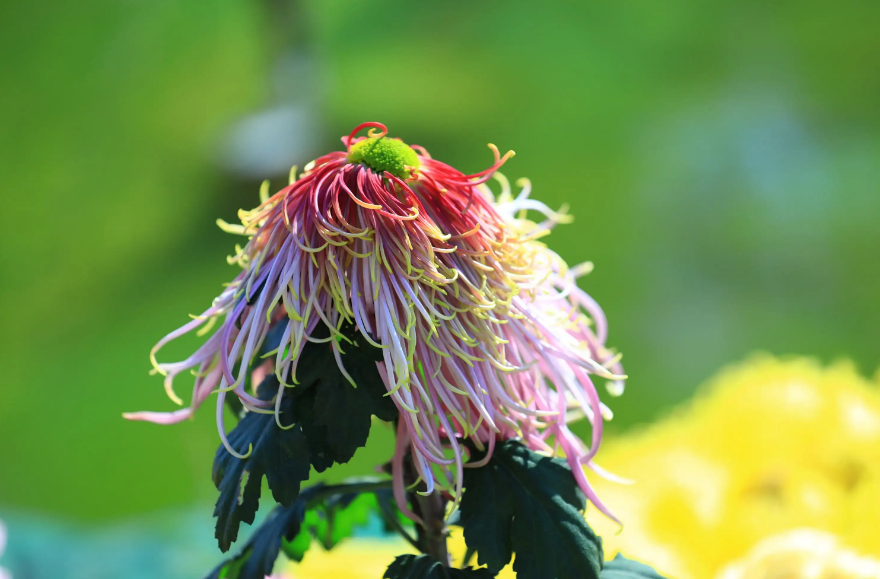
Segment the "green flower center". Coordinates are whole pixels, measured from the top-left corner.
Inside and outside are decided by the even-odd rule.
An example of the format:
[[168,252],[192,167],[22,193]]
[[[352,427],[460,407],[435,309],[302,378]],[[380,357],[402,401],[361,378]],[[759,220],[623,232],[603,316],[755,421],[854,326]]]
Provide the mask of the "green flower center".
[[386,171],[401,179],[408,179],[412,177],[412,169],[419,168],[419,159],[415,151],[405,143],[399,140],[385,137],[369,137],[353,145],[348,153],[348,160],[352,163],[362,163],[379,173]]

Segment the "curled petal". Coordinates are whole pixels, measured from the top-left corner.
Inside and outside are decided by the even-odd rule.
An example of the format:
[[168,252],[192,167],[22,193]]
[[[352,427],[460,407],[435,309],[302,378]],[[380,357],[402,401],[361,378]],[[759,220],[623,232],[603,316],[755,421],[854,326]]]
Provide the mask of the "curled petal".
[[[222,405],[226,395],[236,395],[248,411],[275,414],[278,427],[288,428],[278,415],[285,388],[297,384],[297,369],[310,362],[300,356],[306,342],[327,342],[343,377],[358,387],[345,357],[350,344],[342,327],[356,327],[367,347],[379,348],[377,371],[399,412],[397,444],[392,462],[395,494],[402,510],[406,510],[402,466],[407,455],[421,481],[418,492],[446,491],[460,497],[463,467],[479,467],[489,460],[498,440],[517,437],[535,451],[564,453],[583,492],[604,512],[583,471],[585,465],[603,474],[593,461],[600,447],[604,421],[612,416],[593,383],[596,375],[610,381],[609,392],[619,392],[624,378],[619,355],[607,347],[608,326],[603,310],[575,281],[590,267],[571,267],[539,240],[570,217],[531,198],[531,183],[520,179],[518,194],[498,169],[513,156],[490,145],[494,161],[487,169],[468,175],[431,157],[422,147],[412,150],[397,140],[385,151],[402,157],[382,160],[381,168],[370,155],[348,156],[362,129],[371,129],[368,138],[385,137],[388,128],[379,123],[363,123],[342,140],[347,148],[318,158],[275,195],[263,188],[258,208],[240,213],[242,224],[223,228],[249,237],[229,260],[243,269],[203,314],[162,339],[152,353],[155,368],[164,375],[169,396],[181,403],[172,387],[179,374],[192,369],[197,375],[191,407],[170,414],[132,413],[126,418],[171,423],[188,418],[213,391],[218,394],[216,418],[221,439],[231,454],[243,456],[226,441]],[[161,363],[154,357],[159,348],[184,334],[205,330],[209,319],[218,326],[192,355],[177,363]],[[271,403],[255,397],[247,379],[273,372],[281,386]],[[580,416],[592,424],[589,445],[579,440],[566,426]],[[463,438],[487,453],[481,461],[464,464]],[[326,340],[314,335],[319,325],[330,330]],[[527,213],[544,215],[542,223],[529,221]],[[502,187],[497,202],[489,184]]]

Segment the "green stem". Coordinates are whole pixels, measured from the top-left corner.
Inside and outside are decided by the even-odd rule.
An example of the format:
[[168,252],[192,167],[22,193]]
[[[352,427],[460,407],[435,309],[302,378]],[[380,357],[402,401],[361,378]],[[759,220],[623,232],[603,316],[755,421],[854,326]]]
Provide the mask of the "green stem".
[[[341,494],[366,493],[374,493],[392,488],[392,481],[385,479],[378,479],[374,480],[363,480],[352,483],[345,483],[317,488],[314,493],[307,501],[307,505],[311,506],[327,498]],[[422,547],[406,530],[395,515],[382,500],[377,498],[377,502],[383,518],[393,529],[418,550],[422,551]],[[332,532],[331,527],[328,526],[328,533]]]
[[415,503],[415,511],[424,522],[424,526],[417,526],[420,550],[434,558],[445,566],[450,566],[449,554],[447,547],[447,540],[445,520],[445,500],[439,490],[435,490],[431,495],[426,496],[416,493],[410,493],[411,501]]
[[409,543],[418,550],[422,551],[421,547],[418,543],[402,525],[396,514],[389,509],[388,505],[379,499],[378,504],[384,520]]
[[329,497],[342,494],[347,494],[370,493],[392,488],[392,481],[385,479],[377,479],[375,480],[367,480],[350,483],[345,483],[334,485],[330,485],[318,488],[308,497],[307,504],[310,506]]
[[[404,481],[407,487],[411,489],[407,494],[408,500],[414,513],[422,520],[423,524],[416,524],[417,540],[420,551],[430,556],[445,566],[450,566],[450,562],[447,544],[447,538],[445,518],[446,501],[439,489],[426,496],[419,493],[414,485],[418,477],[411,455],[407,454],[404,461]],[[422,482],[419,486],[425,487]]]

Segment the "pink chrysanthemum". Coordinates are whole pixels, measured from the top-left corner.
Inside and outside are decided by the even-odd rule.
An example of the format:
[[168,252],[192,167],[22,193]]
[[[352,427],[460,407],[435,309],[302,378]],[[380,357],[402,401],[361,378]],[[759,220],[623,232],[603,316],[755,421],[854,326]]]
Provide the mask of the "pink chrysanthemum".
[[[561,448],[586,496],[604,512],[608,512],[589,487],[583,465],[599,470],[592,462],[601,440],[603,416],[610,414],[600,401],[590,375],[611,379],[609,392],[622,391],[620,358],[605,348],[606,317],[594,300],[576,286],[575,277],[585,268],[570,268],[538,240],[562,217],[529,198],[529,183],[515,200],[505,179],[496,171],[513,153],[501,156],[494,145],[495,162],[486,170],[468,176],[430,157],[426,150],[387,137],[384,125],[364,122],[343,140],[348,151],[330,153],[309,164],[304,174],[270,197],[264,194],[258,208],[240,214],[242,225],[223,228],[250,238],[231,260],[244,269],[202,315],[162,339],[152,351],[153,366],[164,375],[168,396],[180,403],[172,388],[174,377],[190,369],[197,375],[190,407],[168,414],[140,412],[127,417],[167,424],[187,418],[213,392],[217,392],[217,420],[221,438],[231,454],[239,456],[226,440],[223,418],[224,397],[232,391],[249,411],[272,412],[266,403],[244,390],[248,370],[273,324],[285,324],[280,347],[258,372],[275,372],[280,384],[274,412],[286,387],[294,386],[300,351],[321,322],[337,334],[343,324],[354,324],[365,340],[383,352],[377,369],[400,414],[393,472],[398,497],[403,496],[402,460],[408,451],[428,493],[438,482],[460,496],[463,464],[462,437],[491,454],[496,441],[517,437],[535,451],[553,452]],[[178,363],[157,363],[155,353],[166,343],[196,329],[201,336],[220,318],[222,324],[193,355]],[[566,426],[576,412],[586,416],[592,424],[592,438],[587,446]],[[340,350],[341,334],[328,339],[341,371],[347,377]],[[486,182],[494,176],[504,189],[496,205]],[[548,219],[539,225],[525,219],[527,209],[543,213]],[[365,126],[381,130],[365,138],[354,138]]]

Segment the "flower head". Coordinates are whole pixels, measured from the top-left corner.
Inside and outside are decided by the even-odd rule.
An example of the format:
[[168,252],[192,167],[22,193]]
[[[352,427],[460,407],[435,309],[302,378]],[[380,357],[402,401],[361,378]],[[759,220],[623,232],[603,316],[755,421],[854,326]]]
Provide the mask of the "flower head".
[[[304,173],[271,197],[265,186],[257,209],[240,212],[241,225],[220,225],[249,239],[230,260],[243,269],[205,312],[161,340],[151,353],[155,368],[164,375],[169,396],[181,404],[172,387],[175,376],[192,369],[197,376],[190,407],[169,414],[137,413],[127,417],[169,424],[187,418],[212,393],[217,392],[217,419],[221,438],[231,453],[223,425],[223,401],[231,391],[249,411],[269,413],[274,409],[244,389],[247,376],[271,329],[281,333],[280,345],[254,373],[274,372],[280,383],[274,413],[286,387],[296,387],[301,350],[321,324],[331,331],[326,341],[345,377],[343,325],[354,326],[366,342],[383,351],[377,369],[400,414],[394,474],[399,496],[403,491],[401,463],[408,452],[428,494],[439,484],[460,495],[464,437],[491,453],[497,439],[520,437],[532,449],[552,452],[561,447],[586,495],[602,509],[585,476],[601,440],[603,415],[608,416],[591,380],[593,374],[610,380],[618,392],[622,378],[619,358],[605,348],[606,322],[600,306],[574,284],[584,267],[572,269],[538,240],[565,217],[528,198],[531,185],[521,180],[522,190],[515,199],[499,169],[514,153],[503,155],[491,144],[495,159],[489,168],[470,176],[432,158],[424,149],[389,137],[383,124],[365,122],[343,140],[347,150],[329,153],[308,164]],[[174,363],[159,363],[154,356],[164,344],[191,331],[206,334],[218,320],[221,326],[188,359]],[[579,412],[592,422],[592,439],[585,445],[567,428],[568,421]],[[494,176],[503,187],[497,205],[486,182]],[[546,215],[544,223],[533,223],[524,217],[529,209]],[[354,137],[365,127],[373,128],[367,138]]]
[[[725,369],[698,391],[694,400],[643,431],[617,438],[603,453],[603,465],[639,482],[628,488],[597,481],[597,489],[627,524],[619,535],[603,518],[588,516],[589,523],[605,538],[605,555],[633,553],[656,568],[680,579],[717,577],[725,565],[745,555],[766,538],[804,528],[835,535],[845,547],[863,555],[880,553],[880,537],[875,528],[880,516],[880,390],[877,383],[863,378],[852,363],[840,363],[825,367],[810,358],[775,359],[764,354]],[[782,568],[764,576],[756,568],[748,567],[747,577],[801,577]],[[819,542],[806,550],[817,553]]]

